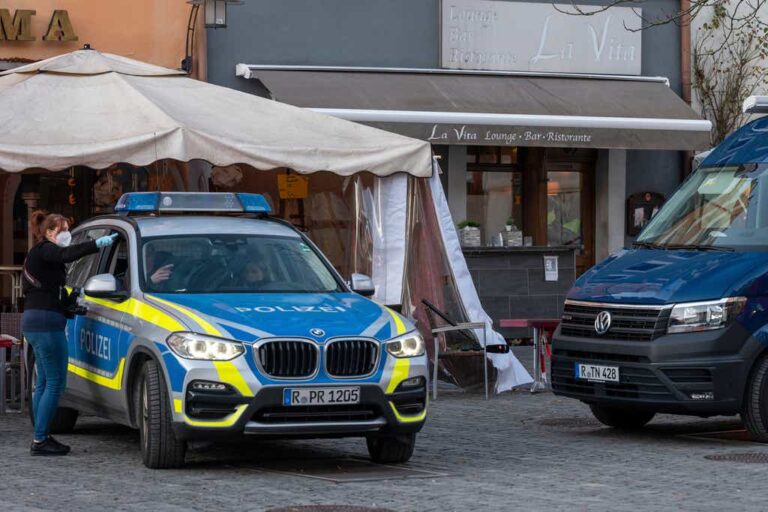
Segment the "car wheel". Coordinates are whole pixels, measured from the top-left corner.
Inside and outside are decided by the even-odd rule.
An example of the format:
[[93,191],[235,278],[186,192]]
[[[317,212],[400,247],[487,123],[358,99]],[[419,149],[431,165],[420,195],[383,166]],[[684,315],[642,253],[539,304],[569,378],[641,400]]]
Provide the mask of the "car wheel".
[[373,462],[380,463],[404,463],[408,461],[413,454],[415,446],[416,434],[412,433],[393,436],[373,436],[367,438],[367,445],[370,456]]
[[747,386],[744,399],[744,403],[741,414],[742,421],[749,432],[753,440],[759,442],[768,442],[768,355],[763,355],[757,362],[751,373]]
[[142,458],[145,466],[152,469],[163,469],[178,468],[183,466],[186,449],[186,443],[176,438],[172,428],[171,405],[163,376],[156,362],[150,359],[143,365],[138,384],[138,418]]
[[[76,424],[79,414],[78,410],[66,407],[59,407],[53,417],[49,426],[49,431],[53,434],[64,434],[72,432]],[[29,408],[29,417],[33,427],[35,423],[34,412],[32,405],[32,399],[36,387],[37,373],[37,367],[35,357],[31,356],[31,360],[29,376],[29,380],[27,388],[28,392],[27,396]]]
[[590,408],[595,418],[605,425],[616,428],[629,430],[642,428],[645,425],[655,416],[655,412],[639,410],[622,407],[603,406],[594,404],[590,404]]

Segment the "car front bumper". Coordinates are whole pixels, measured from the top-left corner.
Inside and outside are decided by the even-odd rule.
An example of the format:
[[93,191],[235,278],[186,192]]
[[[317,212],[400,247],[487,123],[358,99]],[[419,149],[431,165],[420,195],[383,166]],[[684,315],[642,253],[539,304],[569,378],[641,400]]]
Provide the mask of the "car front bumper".
[[[578,399],[591,404],[622,406],[668,413],[707,416],[722,414],[730,415],[740,412],[746,383],[753,362],[764,347],[741,326],[735,324],[723,330],[667,335],[648,342],[628,341],[562,336],[559,327],[553,338],[553,350],[551,375],[552,387],[555,394]],[[619,367],[619,383],[593,382],[575,378],[575,366],[578,362]]]
[[[263,387],[254,397],[225,397],[214,394],[197,395],[197,401],[204,399],[207,404],[215,404],[218,399],[224,408],[230,407],[233,412],[215,420],[187,418],[185,422],[173,422],[175,435],[181,439],[207,439],[247,435],[293,437],[345,437],[375,435],[393,435],[420,431],[426,420],[427,396],[425,379],[423,386],[415,389],[403,390],[397,389],[387,395],[377,384],[360,385],[360,402],[356,404],[325,406],[283,406],[283,390],[287,387],[296,388],[295,384]],[[190,399],[188,407],[195,402]]]

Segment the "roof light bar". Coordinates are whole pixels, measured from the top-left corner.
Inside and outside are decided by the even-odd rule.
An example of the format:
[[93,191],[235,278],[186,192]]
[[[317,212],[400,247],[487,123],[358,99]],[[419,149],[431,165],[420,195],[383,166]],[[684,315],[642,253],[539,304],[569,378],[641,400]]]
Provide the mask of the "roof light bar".
[[211,212],[234,213],[260,213],[267,214],[271,213],[271,208],[265,197],[261,194],[239,193],[207,193],[185,192],[138,192],[122,194],[115,207],[116,213],[179,212]]
[[743,103],[742,109],[743,113],[754,114],[768,114],[768,96],[749,96]]

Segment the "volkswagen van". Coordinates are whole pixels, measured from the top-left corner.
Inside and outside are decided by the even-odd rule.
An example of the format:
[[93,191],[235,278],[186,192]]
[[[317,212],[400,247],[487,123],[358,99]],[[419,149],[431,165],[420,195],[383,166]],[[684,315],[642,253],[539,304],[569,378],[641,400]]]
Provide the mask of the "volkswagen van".
[[[582,275],[568,293],[560,326],[554,335],[551,377],[554,393],[588,403],[595,417],[608,426],[637,429],[650,421],[657,412],[703,416],[740,414],[753,439],[768,442],[768,117],[756,119],[735,132],[706,157],[643,230],[633,247],[617,252]],[[750,101],[768,104],[768,98]]]
[[[119,236],[113,245],[68,267],[68,286],[81,292],[88,313],[67,322],[69,358],[67,386],[52,426],[55,433],[72,430],[80,413],[96,415],[139,429],[143,463],[150,468],[170,468],[182,466],[188,441],[244,436],[313,437],[364,437],[371,457],[375,462],[402,463],[412,457],[417,433],[425,423],[427,403],[427,364],[424,341],[407,318],[369,299],[375,291],[371,278],[354,273],[347,283],[308,238],[288,223],[269,217],[269,205],[261,195],[221,193],[140,193],[124,195],[117,204],[116,214],[94,218],[73,229],[73,243],[115,233]],[[34,353],[27,356],[34,374]]]

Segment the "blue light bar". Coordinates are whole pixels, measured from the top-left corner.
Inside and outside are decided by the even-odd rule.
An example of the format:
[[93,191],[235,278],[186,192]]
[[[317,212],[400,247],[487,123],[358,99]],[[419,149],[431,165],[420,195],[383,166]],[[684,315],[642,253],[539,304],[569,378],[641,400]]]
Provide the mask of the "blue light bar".
[[244,211],[252,213],[263,213],[268,214],[272,211],[268,202],[264,196],[260,194],[246,193],[236,193],[243,207]]
[[144,212],[217,212],[242,213],[262,213],[267,214],[271,212],[271,208],[265,197],[259,194],[235,193],[208,193],[186,192],[139,192],[124,194],[118,201],[114,210],[119,213]]

